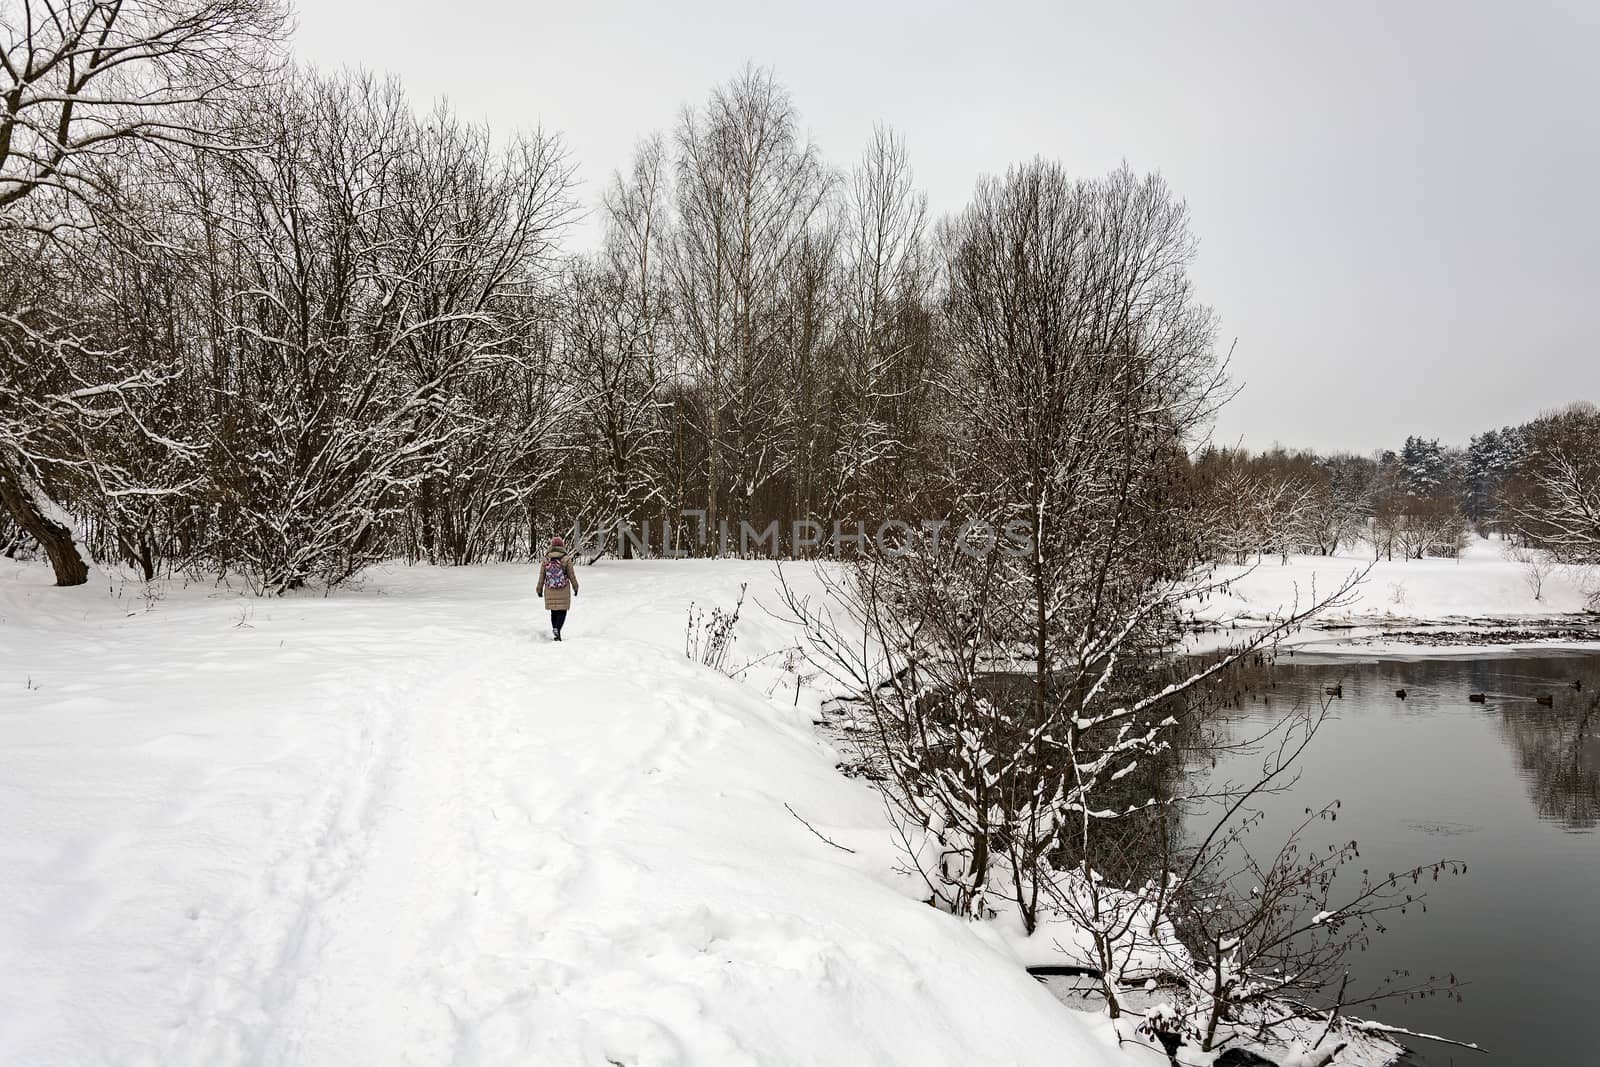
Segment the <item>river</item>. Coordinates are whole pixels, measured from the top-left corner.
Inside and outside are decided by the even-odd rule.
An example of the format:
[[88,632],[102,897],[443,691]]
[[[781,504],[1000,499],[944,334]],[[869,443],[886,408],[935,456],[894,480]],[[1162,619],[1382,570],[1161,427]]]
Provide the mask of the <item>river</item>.
[[[1349,960],[1356,981],[1376,982],[1398,967],[1420,976],[1453,974],[1461,983],[1459,1001],[1444,995],[1382,1003],[1364,1013],[1381,1021],[1484,1045],[1486,1054],[1420,1041],[1410,1064],[1561,1067],[1600,1063],[1600,702],[1600,653],[1517,654],[1485,650],[1448,656],[1363,658],[1322,654],[1279,658],[1275,687],[1244,703],[1221,727],[1226,737],[1249,738],[1306,702],[1329,699],[1331,714],[1301,761],[1301,776],[1288,792],[1262,802],[1269,823],[1252,838],[1276,841],[1313,806],[1338,797],[1341,803],[1337,824],[1314,827],[1312,842],[1359,841],[1363,866],[1385,872],[1444,857],[1466,863],[1466,873],[1428,885],[1427,912],[1412,908]],[[1245,779],[1261,753],[1233,752],[1195,774]],[[1342,697],[1323,696],[1336,685]]]

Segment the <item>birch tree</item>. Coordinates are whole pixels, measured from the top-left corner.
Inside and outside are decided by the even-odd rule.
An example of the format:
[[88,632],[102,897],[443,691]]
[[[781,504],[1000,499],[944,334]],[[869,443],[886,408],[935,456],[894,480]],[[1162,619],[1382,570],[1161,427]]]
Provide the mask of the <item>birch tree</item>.
[[833,472],[830,506],[836,515],[848,513],[852,499],[863,494],[884,498],[904,468],[899,462],[917,437],[927,389],[928,333],[919,329],[918,312],[925,304],[933,279],[926,241],[928,218],[926,195],[915,188],[904,139],[881,124],[847,185],[844,232],[844,277],[840,333],[842,372],[838,416],[843,434]]
[[824,200],[829,184],[816,147],[801,138],[798,115],[788,96],[768,71],[751,68],[713,93],[704,110],[683,112],[675,136],[676,215],[668,267],[673,286],[681,347],[693,383],[705,453],[705,509],[709,528],[716,529],[730,492],[746,502],[788,462],[776,446],[782,409],[774,386],[786,354],[773,342],[782,282]]

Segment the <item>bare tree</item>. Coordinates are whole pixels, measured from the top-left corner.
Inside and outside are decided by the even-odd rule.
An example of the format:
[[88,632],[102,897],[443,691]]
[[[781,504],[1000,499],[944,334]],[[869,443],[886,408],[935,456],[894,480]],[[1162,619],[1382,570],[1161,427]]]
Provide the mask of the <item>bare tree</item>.
[[[665,502],[662,474],[663,428],[657,384],[650,375],[657,363],[652,350],[655,307],[634,288],[616,261],[579,262],[570,266],[560,307],[566,368],[578,386],[576,445],[582,462],[592,469],[593,484],[589,497],[581,502],[578,512],[589,516],[602,531],[632,531],[638,523],[648,522],[646,509]],[[625,538],[617,548],[625,555],[632,552],[632,541]]]
[[1451,557],[1459,555],[1466,530],[1465,521],[1455,500],[1445,496],[1423,496],[1407,495],[1390,505],[1399,509],[1399,521],[1395,529],[1396,542],[1407,558],[1422,559],[1429,555]]
[[840,396],[835,415],[841,431],[826,505],[833,515],[848,514],[862,495],[881,499],[890,493],[898,463],[917,432],[916,417],[923,412],[927,384],[922,369],[926,337],[913,311],[925,303],[934,277],[926,244],[927,196],[915,188],[904,139],[881,124],[846,186],[843,232]]
[[18,523],[46,548],[60,585],[82,584],[88,573],[66,513],[52,498],[48,486],[67,471],[121,484],[116,491],[139,493],[126,469],[97,463],[96,454],[74,446],[114,420],[129,423],[150,441],[181,444],[140,423],[135,412],[138,395],[161,384],[166,372],[159,366],[131,366],[114,340],[108,343],[70,307],[27,284],[55,286],[89,244],[104,237],[100,219],[120,210],[119,169],[135,144],[169,148],[226,144],[215,108],[270,68],[286,16],[273,0],[12,0],[0,15],[0,235],[9,285],[0,304],[0,498]]
[[1224,393],[1212,347],[1212,314],[1193,300],[1185,271],[1193,250],[1186,212],[1157,177],[1138,179],[1124,169],[1098,182],[1070,181],[1058,165],[1036,161],[979,184],[973,203],[944,233],[949,276],[945,328],[959,368],[960,414],[971,447],[958,472],[966,508],[998,525],[1017,523],[1037,550],[1017,560],[1010,582],[1020,637],[1029,646],[1036,716],[1042,717],[1065,672],[1098,672],[1105,641],[1143,611],[1148,589],[1189,572],[1196,546],[1179,533],[1169,501],[1175,490],[1183,439],[1206,419]]
[[515,142],[498,162],[489,155],[485,134],[457,126],[443,112],[419,123],[396,87],[371,80],[303,75],[258,102],[255,122],[264,148],[224,159],[218,181],[227,191],[212,210],[220,243],[211,263],[227,299],[224,342],[231,364],[219,387],[224,419],[216,441],[225,548],[268,592],[295,588],[314,578],[337,584],[386,552],[414,499],[425,545],[436,543],[453,561],[472,559],[486,523],[505,522],[556,469],[537,454],[566,383],[545,377],[537,337],[537,290],[553,238],[570,211],[569,174],[557,141],[537,136]]
[[[54,191],[75,199],[96,200],[107,191],[98,179],[98,163],[137,139],[173,145],[214,145],[219,130],[193,121],[206,106],[220,103],[270,70],[286,19],[282,6],[269,0],[8,0],[0,25],[6,33],[0,69],[0,212],[40,193]],[[6,213],[5,226],[27,224],[48,233],[60,223],[46,216],[22,220]]]
[[639,142],[628,172],[615,174],[605,197],[606,224],[605,253],[614,272],[623,279],[632,314],[641,326],[647,381],[658,383],[669,368],[661,366],[663,331],[670,323],[664,255],[670,240],[668,209],[670,197],[668,163],[662,138],[658,134]]
[[801,250],[830,185],[815,146],[801,140],[796,110],[770,72],[751,68],[714,93],[703,112],[684,110],[676,135],[676,215],[668,267],[674,290],[680,344],[694,385],[705,446],[707,524],[717,528],[729,490],[746,502],[790,461],[777,447],[783,410],[774,384],[785,360],[779,345],[773,343],[783,280]]
[[452,425],[416,488],[413,515],[425,556],[460,564],[479,560],[490,550],[490,531],[521,530],[524,515],[559,472],[563,456],[557,431],[576,385],[553,372],[549,362],[558,239],[574,215],[572,167],[560,138],[538,130],[514,136],[497,151],[486,128],[467,125],[441,106],[418,122],[397,165],[402,192],[377,209],[393,216],[393,239],[377,247],[377,267],[397,338],[394,354],[409,385],[427,399],[413,428],[418,441],[437,433],[441,415]]
[[1332,554],[1344,538],[1353,536],[1358,519],[1351,500],[1336,488],[1329,472],[1310,455],[1277,449],[1255,456],[1241,450],[1207,449],[1196,461],[1197,499],[1210,527],[1207,537],[1216,555],[1242,565],[1252,553],[1276,552],[1286,564],[1291,553],[1310,551]]
[[1503,557],[1522,566],[1524,582],[1535,601],[1542,601],[1545,582],[1558,566],[1557,560],[1545,550],[1521,544],[1507,543],[1502,550]]
[[1577,564],[1600,564],[1600,412],[1590,405],[1582,404],[1537,419],[1528,429],[1527,449],[1514,483],[1506,491],[1508,507],[1516,532],[1551,553],[1561,562]]
[[1370,460],[1351,455],[1336,455],[1319,459],[1318,466],[1324,474],[1325,491],[1319,495],[1317,506],[1317,549],[1325,555],[1335,555],[1342,544],[1354,544],[1366,530],[1371,510],[1371,485],[1374,467]]
[[[952,498],[974,521],[957,534],[914,537],[896,553],[867,557],[822,605],[789,600],[789,611],[804,623],[814,661],[864,700],[877,726],[877,747],[908,830],[908,848],[935,901],[961,914],[984,914],[996,892],[1009,898],[1030,930],[1054,880],[1049,870],[1061,851],[1127,810],[1107,800],[1107,788],[1162,751],[1189,695],[1277,633],[1269,627],[1216,663],[1166,676],[1157,671],[1183,603],[1213,588],[1195,532],[1169,500],[1186,462],[1179,442],[1206,417],[1220,390],[1207,311],[1193,304],[1184,275],[1190,245],[1182,211],[1159,182],[1119,173],[1101,182],[1072,182],[1053,164],[1034,163],[980,186],[975,204],[945,231],[950,278],[944,328],[958,358],[951,386],[972,405],[957,407],[966,451],[952,458]],[[1026,550],[980,549],[1001,528]],[[1315,611],[1345,594],[1343,587],[1304,611]]]
[[1200,515],[1206,527],[1203,537],[1217,559],[1242,566],[1249,562],[1249,556],[1258,553],[1267,539],[1258,502],[1264,491],[1257,476],[1239,454],[1224,450],[1206,450],[1197,464],[1198,495],[1201,507]]

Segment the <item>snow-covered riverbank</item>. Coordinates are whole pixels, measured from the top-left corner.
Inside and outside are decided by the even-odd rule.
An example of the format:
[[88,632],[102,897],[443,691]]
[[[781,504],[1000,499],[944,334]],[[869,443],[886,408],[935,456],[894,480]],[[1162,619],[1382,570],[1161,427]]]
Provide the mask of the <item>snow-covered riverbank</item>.
[[[836,755],[813,733],[807,701],[775,700],[683,658],[688,601],[731,603],[741,580],[770,588],[771,564],[686,562],[603,564],[586,571],[565,644],[547,643],[528,568],[387,569],[353,592],[264,601],[197,586],[145,600],[138,585],[54,590],[44,567],[0,562],[0,1062],[22,1064],[777,1064],[1104,1064],[1148,1062],[1148,1050],[1118,1051],[1106,1020],[1068,1012],[1025,973],[1004,939],[921,905],[902,876],[878,796],[835,772]],[[736,655],[741,662],[785,642],[781,627],[747,604]],[[840,847],[822,842],[785,805]]]
[[1355,575],[1365,577],[1346,600],[1288,639],[1287,645],[1333,652],[1435,654],[1474,650],[1488,643],[1511,648],[1566,644],[1576,647],[1600,647],[1600,616],[1590,611],[1600,574],[1567,567],[1547,567],[1536,584],[1527,564],[1505,557],[1502,542],[1475,538],[1458,559],[1374,560],[1369,552],[1331,556],[1295,555],[1287,563],[1270,556],[1253,565],[1220,567],[1215,578],[1229,582],[1225,592],[1195,606],[1197,619],[1226,626],[1255,626],[1333,591]]

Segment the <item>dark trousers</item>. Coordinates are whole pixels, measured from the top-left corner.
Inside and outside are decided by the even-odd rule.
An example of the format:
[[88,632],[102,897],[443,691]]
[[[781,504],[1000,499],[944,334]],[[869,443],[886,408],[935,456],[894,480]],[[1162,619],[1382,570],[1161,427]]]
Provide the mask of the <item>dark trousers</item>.
[[552,629],[556,632],[560,632],[563,626],[567,613],[565,608],[560,610],[553,610],[550,612]]

